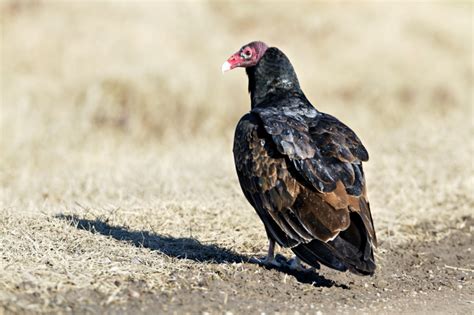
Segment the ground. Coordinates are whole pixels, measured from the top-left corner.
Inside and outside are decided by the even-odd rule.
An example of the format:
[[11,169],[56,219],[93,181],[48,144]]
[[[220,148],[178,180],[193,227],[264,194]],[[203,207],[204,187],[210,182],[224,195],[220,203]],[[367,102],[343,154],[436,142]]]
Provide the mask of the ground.
[[[472,313],[474,300],[473,217],[474,140],[473,115],[473,5],[467,2],[439,3],[342,3],[304,2],[296,7],[290,3],[202,2],[119,2],[3,1],[0,5],[1,14],[0,253],[0,313],[228,313],[379,313]],[[282,49],[293,63],[306,95],[319,110],[335,115],[357,132],[371,155],[365,167],[369,196],[379,243],[376,255],[378,268],[374,277],[361,277],[324,268],[311,273],[297,273],[284,269],[270,269],[248,262],[265,254],[267,242],[262,224],[240,190],[231,155],[234,125],[249,108],[245,73],[237,69],[222,76],[219,66],[242,45],[257,38]],[[290,258],[291,252],[281,249],[280,254]]]

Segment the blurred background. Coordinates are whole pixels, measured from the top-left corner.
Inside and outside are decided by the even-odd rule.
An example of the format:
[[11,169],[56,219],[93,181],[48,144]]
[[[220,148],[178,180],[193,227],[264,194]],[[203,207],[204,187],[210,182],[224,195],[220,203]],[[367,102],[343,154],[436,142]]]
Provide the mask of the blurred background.
[[[69,204],[79,200],[103,203],[113,200],[133,204],[150,201],[147,197],[175,201],[203,199],[213,203],[216,198],[228,199],[228,191],[240,195],[234,172],[231,152],[234,127],[241,116],[250,109],[246,76],[242,68],[222,75],[219,68],[228,56],[250,41],[261,40],[284,51],[293,63],[304,91],[318,109],[336,116],[355,130],[371,152],[372,162],[368,164],[369,187],[376,190],[377,208],[387,209],[388,219],[393,208],[407,207],[392,202],[389,193],[417,201],[407,212],[433,207],[419,202],[420,198],[434,201],[425,195],[427,187],[439,190],[442,184],[451,192],[471,186],[473,140],[472,107],[473,85],[472,4],[465,2],[427,3],[367,3],[301,1],[297,4],[283,1],[141,1],[3,1],[1,5],[2,40],[1,51],[1,165],[4,206],[36,210],[39,203],[60,201]],[[401,184],[388,190],[380,186]],[[229,190],[219,195],[221,187]],[[59,210],[56,204],[47,209]]]
[[[450,227],[468,228],[474,206],[473,49],[473,2],[452,1],[442,2],[204,1],[4,1],[0,2],[1,33],[0,182],[0,300],[22,309],[55,311],[75,306],[78,292],[100,292],[109,301],[129,299],[130,274],[152,292],[202,286],[199,274],[214,275],[223,268],[229,268],[228,283],[234,283],[235,265],[200,263],[199,259],[215,260],[215,245],[246,256],[264,255],[266,240],[263,227],[240,190],[232,157],[233,132],[238,119],[250,109],[245,70],[237,69],[222,75],[222,63],[243,45],[257,39],[284,51],[293,64],[307,98],[321,111],[333,114],[356,131],[371,155],[365,169],[374,221],[381,247],[377,258],[383,278],[385,263],[393,260],[395,245],[411,241],[437,241]],[[209,245],[209,254],[200,246],[190,249],[197,262],[165,255],[173,249],[151,250],[139,246],[144,240],[131,238],[150,234],[149,243],[163,243],[163,234],[180,245],[184,239]],[[136,245],[85,231],[76,222],[66,223],[64,217],[96,222],[96,227],[119,226]],[[102,234],[112,233],[105,227]]]

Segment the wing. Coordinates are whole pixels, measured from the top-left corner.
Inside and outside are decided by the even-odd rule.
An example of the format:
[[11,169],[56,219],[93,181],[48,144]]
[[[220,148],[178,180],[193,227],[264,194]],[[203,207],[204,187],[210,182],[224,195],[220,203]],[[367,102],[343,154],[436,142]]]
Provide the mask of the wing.
[[[317,112],[308,107],[279,108],[269,107],[253,109],[263,129],[260,133],[268,136],[267,147],[272,147],[277,152],[272,155],[285,160],[287,176],[297,182],[298,192],[283,207],[271,210],[278,213],[290,213],[284,221],[289,217],[299,224],[288,224],[292,229],[293,234],[298,234],[296,238],[290,232],[290,237],[305,245],[295,247],[294,251],[302,256],[312,256],[302,252],[315,251],[321,253],[327,250],[327,257],[337,259],[335,263],[326,263],[319,257],[320,262],[342,271],[344,265],[356,272],[358,267],[361,273],[372,272],[375,267],[373,260],[373,248],[377,242],[366,194],[362,162],[368,160],[367,151],[353,131],[332,116]],[[275,222],[279,226],[285,223]]]
[[241,187],[247,199],[252,205],[263,222],[269,237],[276,240],[282,247],[295,246],[302,240],[290,227],[288,222],[284,217],[284,211],[294,203],[300,188],[296,180],[292,177],[287,168],[284,156],[277,151],[273,144],[271,139],[265,132],[256,114],[249,113],[240,120],[237,126],[234,139],[234,146],[233,150],[236,168]]

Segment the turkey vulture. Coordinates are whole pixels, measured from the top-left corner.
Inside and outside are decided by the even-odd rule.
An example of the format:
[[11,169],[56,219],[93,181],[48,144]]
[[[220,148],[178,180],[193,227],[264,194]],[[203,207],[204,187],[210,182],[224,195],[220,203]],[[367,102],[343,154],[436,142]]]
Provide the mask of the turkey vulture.
[[248,88],[251,100],[251,110],[241,118],[236,128],[233,149],[236,168],[240,184],[246,198],[254,208],[264,224],[269,241],[268,256],[261,262],[265,264],[279,264],[274,257],[275,242],[284,247],[289,247],[297,255],[290,266],[301,269],[300,260],[315,268],[319,268],[319,263],[340,271],[349,271],[361,275],[372,275],[375,270],[374,249],[376,245],[376,237],[367,196],[362,163],[368,160],[368,153],[356,134],[347,126],[334,117],[316,110],[308,100],[301,89],[294,69],[286,55],[276,47],[268,47],[264,42],[255,41],[244,46],[222,65],[223,72],[239,67],[245,67],[249,81]]

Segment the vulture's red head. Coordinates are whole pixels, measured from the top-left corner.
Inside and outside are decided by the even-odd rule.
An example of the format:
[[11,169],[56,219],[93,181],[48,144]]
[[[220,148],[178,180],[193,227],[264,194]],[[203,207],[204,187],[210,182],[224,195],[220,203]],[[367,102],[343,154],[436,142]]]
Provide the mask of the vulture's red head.
[[256,41],[245,45],[229,58],[222,66],[222,72],[227,72],[225,71],[231,70],[237,67],[243,67],[245,68],[255,66],[268,48],[266,44],[260,41]]

